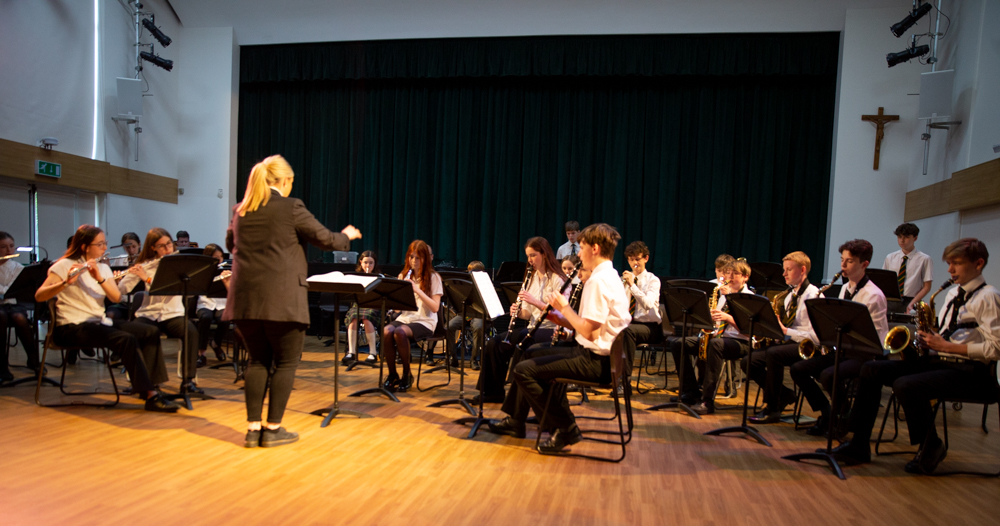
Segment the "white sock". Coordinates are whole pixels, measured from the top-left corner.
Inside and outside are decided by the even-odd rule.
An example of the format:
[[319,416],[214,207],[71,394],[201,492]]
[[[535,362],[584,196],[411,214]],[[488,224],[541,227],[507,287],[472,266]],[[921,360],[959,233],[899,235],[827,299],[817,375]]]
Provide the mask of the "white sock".
[[377,352],[376,347],[377,340],[375,331],[366,331],[366,337],[368,341],[369,353],[370,356],[376,356]]
[[356,354],[357,342],[357,330],[352,331],[349,327],[347,334],[348,344],[348,356]]

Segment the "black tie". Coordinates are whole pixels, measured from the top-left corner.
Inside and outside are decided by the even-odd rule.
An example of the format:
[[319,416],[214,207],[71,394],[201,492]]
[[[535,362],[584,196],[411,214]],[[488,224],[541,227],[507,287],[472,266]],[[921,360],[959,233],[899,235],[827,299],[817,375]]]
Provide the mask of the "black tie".
[[575,243],[573,244],[571,244],[571,255],[576,255],[577,253],[577,247]]
[[958,293],[949,304],[950,314],[950,318],[945,333],[949,335],[955,331],[958,320],[959,311],[965,304],[967,300],[967,295],[965,289],[961,287],[959,287]]

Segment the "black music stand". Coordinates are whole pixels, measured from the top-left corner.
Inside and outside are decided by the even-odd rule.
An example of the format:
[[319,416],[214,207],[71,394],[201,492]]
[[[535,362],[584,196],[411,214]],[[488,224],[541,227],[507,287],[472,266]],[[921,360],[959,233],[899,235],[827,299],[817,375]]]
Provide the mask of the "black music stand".
[[182,375],[180,393],[163,396],[170,400],[183,400],[186,408],[192,410],[191,397],[203,400],[210,400],[215,398],[203,393],[192,393],[187,390],[187,379],[192,377],[189,370],[188,344],[189,338],[186,307],[190,297],[206,294],[209,290],[219,262],[210,256],[187,254],[166,255],[161,259],[154,278],[148,289],[148,294],[153,295],[181,296],[185,311],[184,315],[185,319],[182,347],[179,357],[182,361]]
[[707,280],[689,279],[678,279],[676,280],[670,280],[666,281],[664,289],[668,287],[682,287],[700,290],[706,293],[706,295],[711,295],[717,284]]
[[[480,313],[486,312],[483,300],[474,283],[470,280],[471,276],[467,272],[463,278],[449,276],[443,282],[445,295],[453,308],[461,307],[462,330],[466,329],[468,322],[466,318],[469,306]],[[459,376],[460,388],[458,398],[445,400],[430,404],[428,407],[441,407],[453,404],[459,405],[475,417],[476,413],[469,402],[464,397],[464,366],[465,362],[464,357],[460,361]],[[450,364],[446,363],[443,367],[450,371]]]
[[[872,358],[883,355],[883,349],[868,308],[864,304],[848,300],[820,298],[806,300],[806,306],[811,323],[821,343],[829,345],[834,344],[834,368],[831,400],[837,401],[838,387],[838,370],[842,354],[847,352],[866,355]],[[827,445],[825,450],[783,456],[786,460],[800,461],[815,459],[827,462],[836,475],[842,480],[846,478],[832,450],[834,418],[830,418],[828,424]]]
[[[339,339],[340,317],[334,316],[334,336],[333,340],[335,373],[334,378],[334,400],[331,406],[313,411],[309,414],[320,416],[326,415],[320,427],[324,428],[328,426],[331,420],[340,414],[355,416],[361,418],[371,418],[364,412],[339,409]],[[309,281],[309,291],[334,293],[335,312],[339,312],[340,294],[354,295],[356,299],[359,295],[367,293],[375,289],[382,278],[375,277],[373,281],[366,285],[356,282],[322,281]]]
[[500,268],[497,270],[494,281],[500,283],[517,280],[519,286],[521,279],[525,273],[527,266],[527,262],[515,261],[505,261],[507,262],[502,262]]
[[[14,298],[18,304],[38,305],[34,298],[35,291],[45,282],[51,263],[46,260],[41,262],[25,266],[12,283],[2,298],[7,299]],[[25,383],[37,381],[37,374],[17,379],[3,384],[3,387],[12,387]],[[35,339],[38,340],[38,323],[37,308],[32,308],[36,313],[33,317]],[[48,377],[43,375],[41,382],[58,387],[59,383]],[[39,374],[43,374],[45,370],[45,364],[39,363]],[[27,346],[27,342],[21,342],[25,347],[26,353],[32,352]],[[10,348],[5,348],[1,352],[8,353]],[[37,356],[38,350],[37,345],[33,351]],[[52,320],[50,326],[54,328],[56,323]]]
[[[374,289],[362,295],[356,296],[357,305],[372,308],[379,308],[381,316],[380,331],[384,336],[384,331],[387,307],[399,311],[418,311],[415,300],[412,283],[405,280],[389,278],[381,278]],[[385,358],[384,353],[379,361],[379,374],[378,383],[375,388],[365,389],[348,395],[349,397],[360,396],[367,394],[379,394],[387,396],[391,400],[398,403],[400,399],[383,387],[383,379]]]
[[693,330],[701,329],[708,330],[714,329],[714,325],[708,305],[708,299],[704,291],[685,287],[669,286],[666,290],[665,296],[668,319],[673,320],[673,324],[680,327],[681,335],[681,346],[680,361],[677,365],[679,378],[678,401],[655,405],[647,409],[651,411],[670,408],[676,408],[687,413],[696,418],[702,418],[680,399],[684,394],[684,368],[687,364],[685,350],[687,346],[686,339],[689,328]]
[[783,290],[788,287],[783,277],[783,269],[782,264],[771,262],[755,262],[748,264],[751,268],[750,285],[760,294],[766,296],[766,292],[770,290]]
[[[737,327],[748,327],[747,333],[752,338],[756,336],[781,340],[784,336],[771,304],[766,297],[743,293],[733,293],[726,296],[726,302],[735,321]],[[747,425],[749,385],[745,385],[745,390],[742,425],[722,428],[703,433],[707,435],[720,436],[727,433],[738,432],[750,436],[765,446],[772,447],[770,443],[760,435],[756,429]]]

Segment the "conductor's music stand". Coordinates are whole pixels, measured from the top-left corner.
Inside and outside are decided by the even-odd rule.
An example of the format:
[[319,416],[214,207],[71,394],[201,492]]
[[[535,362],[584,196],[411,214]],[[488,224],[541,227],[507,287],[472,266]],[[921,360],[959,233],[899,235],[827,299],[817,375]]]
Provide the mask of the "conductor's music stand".
[[679,380],[678,401],[665,403],[652,406],[648,410],[656,410],[670,408],[677,408],[699,419],[702,418],[680,399],[684,394],[684,371],[687,364],[686,355],[688,329],[695,330],[701,329],[710,330],[715,328],[708,305],[707,296],[704,291],[691,288],[671,286],[667,288],[664,296],[666,300],[665,304],[669,319],[674,320],[673,324],[680,327],[681,339],[680,363],[677,364]]
[[[203,295],[209,292],[218,263],[213,257],[204,255],[176,254],[162,257],[152,283],[149,287],[148,294],[153,295],[181,296],[183,305],[187,306],[189,297]],[[189,339],[187,313],[184,312],[185,319],[182,349],[179,358],[182,362],[182,380],[179,394],[164,395],[164,398],[171,400],[183,400],[186,408],[192,410],[191,397],[206,400],[215,399],[207,394],[188,391],[188,379],[193,377],[189,368],[188,343]]]
[[[462,331],[466,330],[468,322],[466,316],[470,306],[480,313],[484,311],[483,302],[473,282],[469,280],[471,276],[465,274],[464,278],[448,277],[443,282],[445,295],[453,308],[461,307]],[[464,397],[464,366],[465,362],[464,358],[459,360],[460,367],[459,372],[459,398],[444,400],[430,404],[428,407],[441,407],[457,403],[471,415],[476,416],[475,411]],[[446,362],[445,367],[450,366]]]
[[[833,385],[831,395],[831,400],[837,400],[839,364],[843,353],[862,354],[873,358],[884,353],[869,310],[864,304],[848,300],[820,298],[813,298],[805,302],[810,321],[821,344],[834,345]],[[814,459],[826,461],[837,476],[842,480],[846,478],[832,450],[834,419],[828,420],[827,445],[826,449],[808,453],[793,454],[782,458],[795,461]]]
[[[380,326],[380,331],[383,335],[386,321],[387,308],[399,311],[418,311],[415,301],[412,282],[400,279],[386,278],[381,278],[373,290],[355,297],[359,307],[374,308],[379,308],[381,317]],[[383,387],[383,380],[385,356],[383,355],[379,361],[379,374],[378,383],[375,388],[365,389],[348,395],[349,397],[360,396],[367,394],[381,394],[398,403],[400,399]]]
[[[785,338],[770,302],[764,297],[752,294],[738,293],[731,293],[726,296],[726,302],[735,321],[737,327],[748,327],[747,334],[752,337],[762,337],[780,340]],[[750,436],[765,446],[772,447],[770,443],[760,435],[756,429],[747,425],[749,385],[745,389],[742,425],[722,428],[706,432],[705,435],[721,436],[728,433],[737,432]]]
[[[5,299],[15,299],[17,303],[24,304],[37,305],[33,295],[46,279],[51,263],[46,260],[41,262],[24,266],[21,271],[11,284],[7,291],[1,298]],[[31,376],[17,379],[3,384],[4,387],[10,387],[30,382],[35,382],[37,378],[36,374]],[[44,375],[45,369],[45,364],[40,363],[38,374],[42,374],[42,382],[54,386],[59,386],[59,383]],[[35,311],[33,327],[36,343],[38,339],[38,317]],[[38,349],[27,349],[27,342],[21,342],[25,347],[26,353],[31,352],[38,354]],[[1,352],[8,353],[10,348],[4,348]],[[54,319],[51,323],[51,327],[55,326]]]

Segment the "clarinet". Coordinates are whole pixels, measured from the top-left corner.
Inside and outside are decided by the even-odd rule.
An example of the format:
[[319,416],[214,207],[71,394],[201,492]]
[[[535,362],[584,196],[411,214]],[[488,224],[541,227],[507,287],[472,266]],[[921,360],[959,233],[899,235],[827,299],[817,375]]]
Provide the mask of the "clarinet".
[[[509,343],[509,339],[515,323],[520,313],[523,301],[519,296],[515,304],[515,314],[511,316],[507,332],[503,343]],[[534,267],[529,264],[526,268],[521,287],[519,292],[523,292],[526,290],[534,272]]]
[[[581,282],[574,286],[569,302],[571,308],[577,309],[578,307],[579,297],[582,291],[584,284]],[[564,327],[558,326],[554,332],[551,344],[555,344],[560,340],[563,335],[567,335],[571,332]]]
[[[526,347],[526,342],[533,339],[536,332],[549,313],[552,311],[552,307],[550,303],[537,320],[535,324],[532,325],[527,335],[517,345],[518,350],[523,352]],[[568,287],[572,285],[572,281],[577,275],[583,263],[578,263],[571,274],[567,278],[560,289],[558,294],[564,294]]]

